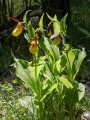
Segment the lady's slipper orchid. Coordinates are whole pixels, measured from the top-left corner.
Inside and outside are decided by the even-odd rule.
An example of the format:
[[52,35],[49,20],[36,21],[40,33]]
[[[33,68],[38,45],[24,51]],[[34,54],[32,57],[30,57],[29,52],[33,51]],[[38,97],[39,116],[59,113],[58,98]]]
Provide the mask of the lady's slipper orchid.
[[13,36],[18,36],[22,33],[23,27],[22,23],[20,22],[18,22],[17,26],[15,28],[12,33]]
[[24,27],[22,23],[20,22],[21,21],[16,18],[7,16],[9,18],[16,22],[17,22],[17,26],[15,28],[12,33],[13,36],[19,36],[25,28]]
[[31,40],[29,50],[32,54],[37,54],[39,50],[39,48],[37,42],[38,38],[36,36]]
[[50,38],[52,41],[53,39],[52,44],[57,45],[59,44],[62,38],[60,34],[61,33],[55,33],[57,34],[53,34]]

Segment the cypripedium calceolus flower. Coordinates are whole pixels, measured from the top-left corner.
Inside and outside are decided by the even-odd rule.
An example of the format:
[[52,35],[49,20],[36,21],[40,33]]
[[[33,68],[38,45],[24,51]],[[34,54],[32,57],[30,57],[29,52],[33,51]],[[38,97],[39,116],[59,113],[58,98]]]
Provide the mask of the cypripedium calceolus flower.
[[12,33],[13,36],[18,36],[22,33],[23,27],[22,23],[20,22],[18,22],[17,26],[15,28]]
[[10,17],[6,16],[9,18],[16,22],[17,22],[17,24],[13,31],[12,30],[12,35],[15,36],[19,36],[25,28],[24,27],[22,23],[21,24],[20,20],[17,20],[19,19],[12,17]]
[[54,45],[58,45],[62,39],[61,35],[59,34],[61,33],[55,33],[57,34],[53,34],[50,38],[52,41],[53,46]]
[[38,54],[39,48],[37,42],[38,39],[35,35],[34,39],[33,37],[30,43],[29,49],[30,53],[34,54]]

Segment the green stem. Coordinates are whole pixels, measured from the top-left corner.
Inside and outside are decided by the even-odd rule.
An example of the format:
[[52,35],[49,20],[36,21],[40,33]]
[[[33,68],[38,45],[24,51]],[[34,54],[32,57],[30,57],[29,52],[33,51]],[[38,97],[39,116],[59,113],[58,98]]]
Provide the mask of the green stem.
[[33,59],[35,66],[34,76],[34,80],[36,92],[36,94],[38,94],[37,85],[37,59],[35,55],[34,54]]
[[70,116],[69,114],[69,120],[75,120],[74,107],[70,107],[70,114],[69,112]]
[[37,60],[36,55],[35,57],[35,81],[37,81],[37,62],[36,64]]
[[43,109],[41,101],[39,104],[39,120],[44,120],[43,113]]
[[[39,95],[37,83],[37,79],[38,81],[37,76],[37,57],[38,56],[34,55],[34,59],[35,67],[35,81],[36,93],[38,97]],[[39,120],[44,120],[43,113],[43,109],[42,104],[38,99],[39,107],[38,112],[39,116]]]

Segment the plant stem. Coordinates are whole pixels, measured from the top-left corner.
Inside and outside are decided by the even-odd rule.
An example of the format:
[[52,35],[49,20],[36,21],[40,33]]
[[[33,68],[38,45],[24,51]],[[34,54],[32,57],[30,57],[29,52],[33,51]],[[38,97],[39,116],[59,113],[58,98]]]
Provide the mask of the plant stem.
[[35,81],[37,81],[37,63],[36,65],[37,59],[35,55]]
[[42,103],[40,101],[39,103],[39,120],[44,120],[43,111]]
[[75,120],[74,107],[70,107],[70,111],[69,120]]

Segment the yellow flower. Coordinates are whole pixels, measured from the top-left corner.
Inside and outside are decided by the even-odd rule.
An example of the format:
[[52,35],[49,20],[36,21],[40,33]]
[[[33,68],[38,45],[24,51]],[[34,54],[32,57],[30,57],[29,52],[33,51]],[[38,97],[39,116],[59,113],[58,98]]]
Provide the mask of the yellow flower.
[[37,46],[30,46],[29,51],[33,54],[37,54],[39,50],[39,47]]
[[51,29],[48,33],[48,36],[51,36],[52,34]]
[[62,38],[61,37],[60,33],[55,33],[57,34],[53,34],[50,38],[52,41],[53,46],[54,45],[58,45],[60,42]]
[[52,42],[52,44],[57,45],[60,43],[61,39],[59,36],[58,38],[54,38]]
[[32,54],[37,54],[39,50],[39,48],[37,42],[37,37],[36,36],[31,40],[29,50]]
[[18,36],[22,33],[23,27],[22,23],[20,22],[19,21],[15,29],[13,30],[12,35],[14,36]]

